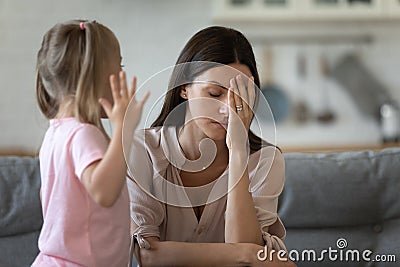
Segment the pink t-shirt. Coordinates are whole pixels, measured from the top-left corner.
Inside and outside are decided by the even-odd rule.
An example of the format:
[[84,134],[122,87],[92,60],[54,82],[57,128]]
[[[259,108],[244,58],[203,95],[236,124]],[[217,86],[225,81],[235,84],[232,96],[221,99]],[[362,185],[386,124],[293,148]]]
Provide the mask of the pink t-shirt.
[[51,119],[49,128],[46,133],[39,155],[42,187],[42,206],[44,221],[39,240],[39,246],[40,252],[32,266],[62,266],[68,267],[85,266],[96,267],[100,266],[111,267],[127,266],[128,262],[130,238],[129,231],[129,198],[126,184],[119,197],[113,206],[109,208],[102,207],[94,202],[81,182],[83,170],[92,163],[102,158],[108,146],[108,141],[100,130],[93,125],[80,123],[75,118]]

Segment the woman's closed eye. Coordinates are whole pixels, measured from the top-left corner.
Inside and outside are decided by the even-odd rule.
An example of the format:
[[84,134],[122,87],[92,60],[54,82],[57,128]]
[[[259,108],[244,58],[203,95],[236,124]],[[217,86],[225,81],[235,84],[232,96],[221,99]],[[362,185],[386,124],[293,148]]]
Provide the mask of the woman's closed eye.
[[213,97],[219,97],[223,94],[219,93],[210,92],[209,95]]
[[223,92],[227,90],[216,89],[215,88],[208,91],[208,92],[211,97],[219,97],[223,96],[226,92]]

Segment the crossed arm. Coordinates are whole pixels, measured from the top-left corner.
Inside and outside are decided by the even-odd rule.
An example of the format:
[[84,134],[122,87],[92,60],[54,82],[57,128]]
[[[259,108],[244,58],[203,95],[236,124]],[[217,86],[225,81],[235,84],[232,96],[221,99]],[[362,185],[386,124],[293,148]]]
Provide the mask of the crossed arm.
[[[191,266],[195,267],[214,266],[285,266],[290,267],[295,266],[292,262],[288,261],[287,262],[281,261],[274,257],[272,261],[259,261],[257,258],[258,251],[263,249],[263,246],[251,243],[196,243],[165,241],[161,241],[156,237],[149,237],[145,239],[150,243],[150,249],[140,249],[140,255],[142,266]],[[132,221],[132,229],[135,230],[138,226]]]

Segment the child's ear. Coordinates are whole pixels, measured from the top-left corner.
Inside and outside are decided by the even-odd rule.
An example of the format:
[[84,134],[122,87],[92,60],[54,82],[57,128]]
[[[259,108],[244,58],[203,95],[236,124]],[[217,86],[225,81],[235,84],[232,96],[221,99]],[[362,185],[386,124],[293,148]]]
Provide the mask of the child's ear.
[[187,86],[181,86],[180,91],[180,96],[184,99],[188,99],[187,94]]

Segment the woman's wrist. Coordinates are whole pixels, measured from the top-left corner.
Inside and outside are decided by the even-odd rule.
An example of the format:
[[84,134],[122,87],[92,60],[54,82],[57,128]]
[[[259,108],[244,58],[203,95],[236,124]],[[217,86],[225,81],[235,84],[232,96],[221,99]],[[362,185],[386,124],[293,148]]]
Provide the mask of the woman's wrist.
[[236,164],[244,162],[247,162],[249,155],[249,150],[248,146],[244,145],[240,145],[242,146],[232,146],[231,151],[230,149],[229,154],[230,162],[231,162]]
[[230,252],[231,262],[232,263],[236,266],[252,266],[253,264],[253,259],[252,255],[254,248],[254,244],[246,243],[226,243],[235,248]]
[[241,246],[241,249],[239,249],[240,253],[238,253],[239,261],[239,263],[244,265],[245,266],[255,266],[255,260],[257,260],[257,253],[261,248],[261,247],[255,244],[249,243],[239,243],[237,244]]

